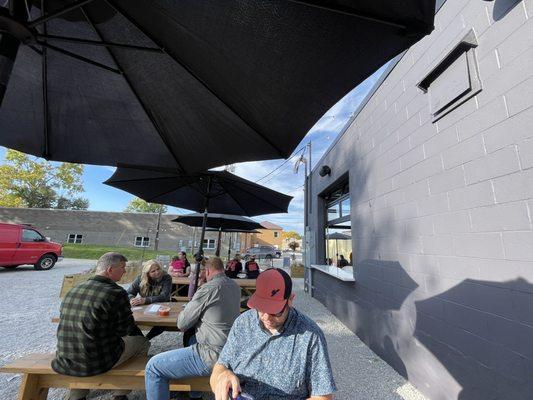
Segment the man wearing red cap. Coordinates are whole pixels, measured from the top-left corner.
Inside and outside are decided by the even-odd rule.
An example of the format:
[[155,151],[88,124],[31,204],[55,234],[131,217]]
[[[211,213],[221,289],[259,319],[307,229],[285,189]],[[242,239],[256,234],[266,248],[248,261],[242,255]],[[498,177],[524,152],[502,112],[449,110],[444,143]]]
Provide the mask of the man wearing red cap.
[[324,334],[315,322],[292,307],[294,297],[291,278],[284,270],[274,268],[261,273],[257,279],[256,291],[248,301],[248,306],[252,309],[240,315],[233,324],[226,343],[211,374],[210,384],[217,400],[227,400],[230,389],[234,398],[243,391],[254,399],[329,400],[336,389],[331,370]]

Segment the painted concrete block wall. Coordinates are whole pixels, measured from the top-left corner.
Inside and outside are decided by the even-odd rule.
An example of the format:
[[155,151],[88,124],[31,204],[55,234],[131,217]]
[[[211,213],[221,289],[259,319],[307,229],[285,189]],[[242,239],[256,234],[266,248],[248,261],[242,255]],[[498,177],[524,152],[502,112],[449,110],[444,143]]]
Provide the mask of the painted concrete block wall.
[[[447,0],[437,14],[435,31],[407,52],[359,113],[349,128],[317,165],[312,178],[312,194],[316,198],[330,189],[345,175],[349,174],[355,284],[341,282],[318,271],[313,272],[313,294],[333,311],[373,349],[432,399],[532,399],[533,389],[533,0],[496,0],[489,2],[478,0]],[[432,68],[471,29],[479,45],[474,49],[483,88],[480,92],[437,121],[432,123],[428,95],[415,86]],[[315,208],[310,216],[311,229],[314,233],[312,261],[321,263],[324,235],[320,200],[312,202]],[[332,176],[320,177],[317,172],[322,165],[331,166]]]

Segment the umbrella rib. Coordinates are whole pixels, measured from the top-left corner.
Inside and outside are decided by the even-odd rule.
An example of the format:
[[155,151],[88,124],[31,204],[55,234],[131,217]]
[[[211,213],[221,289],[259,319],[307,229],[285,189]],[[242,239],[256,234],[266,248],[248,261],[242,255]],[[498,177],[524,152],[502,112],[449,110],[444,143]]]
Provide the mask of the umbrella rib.
[[61,48],[55,46],[43,41],[37,40],[39,41],[35,41],[44,48],[48,48],[70,57],[90,64],[114,73],[121,75],[123,72],[119,70],[98,62],[77,54]]
[[[287,154],[265,135],[249,124],[235,109],[216,94],[207,83],[198,76],[184,63],[177,58],[177,57],[170,54],[165,50],[166,54],[183,68],[217,99],[229,109],[233,113],[249,128],[259,136],[279,154],[283,158],[289,157]],[[158,46],[165,49],[154,37],[147,32],[128,15],[124,10],[112,3],[112,0],[103,0],[112,7],[144,34],[146,36]]]
[[[122,75],[130,89],[141,106],[150,120],[163,143],[169,152],[171,154],[179,169],[179,170],[184,171],[183,167],[173,149],[168,142],[166,137],[150,111],[143,101],[141,99],[125,72],[123,70]],[[94,31],[99,38],[103,40],[103,38],[100,32],[95,25],[82,6],[81,10],[83,14],[87,21]],[[120,65],[112,52],[106,47],[109,54],[117,66],[121,66]]]
[[27,26],[28,28],[32,28],[43,23],[47,21],[58,17],[64,14],[81,7],[86,4],[91,2],[95,0],[79,0],[67,5],[61,9],[51,14],[47,14],[43,13],[43,16],[33,21],[30,21]]
[[163,53],[162,49],[156,47],[152,47],[138,46],[121,43],[108,42],[104,41],[99,41],[69,37],[55,35],[41,34],[35,34],[39,38],[76,43],[89,45],[111,47],[116,47],[135,50],[145,51],[152,52]]
[[401,29],[407,29],[406,25],[401,24],[391,21],[357,13],[320,5],[301,0],[287,0],[290,2],[303,5],[314,8],[331,11],[331,12],[336,13],[342,14],[361,19],[382,24]]

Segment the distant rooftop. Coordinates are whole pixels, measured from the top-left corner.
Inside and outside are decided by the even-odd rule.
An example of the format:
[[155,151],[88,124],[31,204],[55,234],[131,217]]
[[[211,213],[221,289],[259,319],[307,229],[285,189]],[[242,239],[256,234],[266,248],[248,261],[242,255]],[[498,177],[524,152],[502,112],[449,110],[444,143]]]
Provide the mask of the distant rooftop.
[[263,221],[259,223],[266,229],[273,230],[283,230],[283,228],[277,225],[267,221]]

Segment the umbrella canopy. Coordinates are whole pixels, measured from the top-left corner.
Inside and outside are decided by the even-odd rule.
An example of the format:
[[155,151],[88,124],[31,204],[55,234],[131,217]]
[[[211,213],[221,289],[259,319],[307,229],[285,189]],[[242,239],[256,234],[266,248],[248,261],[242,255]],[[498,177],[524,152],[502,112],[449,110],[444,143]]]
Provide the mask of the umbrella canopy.
[[[223,229],[220,231],[227,233],[241,233],[258,234],[262,234],[260,231],[256,230],[251,230],[231,229]],[[212,228],[206,228],[206,231],[209,232],[218,232],[219,230],[220,229]]]
[[[251,219],[246,217],[226,214],[220,214],[208,213],[207,217],[206,226],[213,230],[227,232],[249,232],[255,229],[263,229],[262,225]],[[204,214],[200,213],[192,213],[194,214],[181,215],[171,221],[181,223],[195,227],[201,227],[203,223]]]
[[[218,233],[217,246],[215,254],[219,257],[221,246],[221,232],[227,232],[229,228],[234,232],[239,230],[247,232],[256,228],[261,229],[262,225],[250,219],[245,217],[226,214],[216,214],[208,213],[205,223],[207,227],[214,228]],[[179,216],[171,221],[178,222],[186,224],[186,225],[198,227],[203,225],[205,217],[204,214],[196,213],[192,214]],[[228,258],[229,260],[230,249],[228,249]]]
[[160,170],[121,167],[116,169],[115,173],[104,183],[133,194],[149,202],[163,204],[193,210],[199,212],[205,212],[207,200],[210,212],[252,216],[256,215],[287,212],[292,197],[272,190],[232,174],[226,171],[209,171],[202,173],[186,175]]
[[326,235],[326,239],[329,240],[351,240],[351,236],[349,235],[344,234],[337,232],[336,232]]
[[49,0],[35,1],[9,0],[12,11],[0,7],[0,55],[0,145],[52,160],[104,165],[129,164],[170,168],[189,173],[203,171],[215,166],[237,162],[288,157],[307,132],[330,107],[383,64],[433,30],[435,0],[287,1],[194,0],[174,1],[152,0]]

